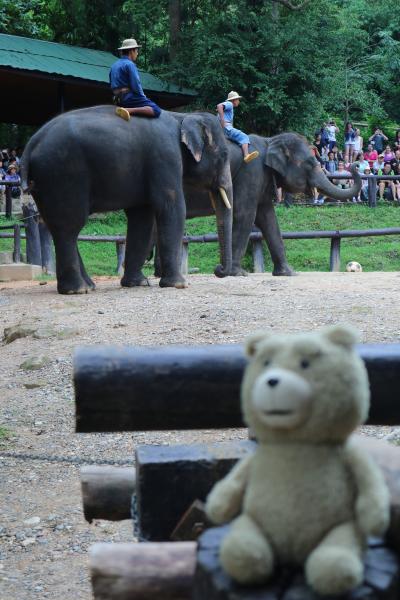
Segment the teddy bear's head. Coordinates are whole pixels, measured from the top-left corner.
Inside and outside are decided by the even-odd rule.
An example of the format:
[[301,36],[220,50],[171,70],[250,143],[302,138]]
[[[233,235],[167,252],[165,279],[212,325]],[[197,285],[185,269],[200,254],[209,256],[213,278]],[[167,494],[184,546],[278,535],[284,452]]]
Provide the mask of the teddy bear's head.
[[242,384],[242,408],[245,420],[259,441],[281,441],[327,443],[344,441],[357,426],[366,420],[369,407],[369,384],[366,369],[353,347],[357,340],[357,334],[353,329],[343,326],[331,326],[316,332],[287,335],[274,335],[267,332],[255,333],[246,340],[246,353],[249,358]]

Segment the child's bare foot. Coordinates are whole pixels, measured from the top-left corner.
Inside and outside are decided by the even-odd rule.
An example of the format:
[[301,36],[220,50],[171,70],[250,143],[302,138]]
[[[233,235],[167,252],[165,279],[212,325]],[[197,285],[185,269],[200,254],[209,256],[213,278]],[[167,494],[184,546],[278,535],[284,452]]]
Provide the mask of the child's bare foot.
[[131,120],[129,119],[131,118],[129,113],[125,108],[121,107],[117,107],[115,113],[116,111],[116,115],[127,121]]
[[259,156],[259,152],[258,151],[254,151],[248,154],[244,157],[244,162],[247,164],[258,157]]

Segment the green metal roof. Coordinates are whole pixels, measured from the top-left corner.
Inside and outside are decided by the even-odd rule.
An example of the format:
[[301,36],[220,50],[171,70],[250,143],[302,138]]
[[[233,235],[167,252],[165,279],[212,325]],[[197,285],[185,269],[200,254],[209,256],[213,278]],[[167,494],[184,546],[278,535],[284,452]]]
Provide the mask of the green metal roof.
[[[0,34],[0,67],[40,72],[45,74],[76,78],[109,84],[109,70],[116,58],[112,53],[40,40],[4,34]],[[146,72],[140,71],[142,85],[145,90],[195,96],[195,91],[168,83]]]

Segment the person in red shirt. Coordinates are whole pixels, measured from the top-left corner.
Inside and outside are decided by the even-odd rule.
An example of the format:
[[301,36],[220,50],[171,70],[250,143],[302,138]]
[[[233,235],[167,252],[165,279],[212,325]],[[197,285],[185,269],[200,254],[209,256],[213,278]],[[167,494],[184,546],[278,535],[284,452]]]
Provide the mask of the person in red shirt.
[[368,144],[368,148],[366,152],[364,152],[364,159],[368,160],[371,170],[373,167],[373,163],[378,159],[378,155],[377,151],[373,148],[372,144]]

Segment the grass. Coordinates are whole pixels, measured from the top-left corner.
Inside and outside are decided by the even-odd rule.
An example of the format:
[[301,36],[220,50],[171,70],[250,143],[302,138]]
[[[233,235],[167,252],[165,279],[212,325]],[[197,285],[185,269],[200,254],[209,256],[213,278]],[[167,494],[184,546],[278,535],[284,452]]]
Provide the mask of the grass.
[[[281,230],[286,231],[387,228],[400,226],[400,208],[394,205],[383,204],[374,209],[361,205],[344,204],[339,206],[308,207],[296,205],[290,208],[279,206],[276,210]],[[341,240],[341,263],[343,271],[348,260],[357,260],[362,266],[364,271],[400,271],[400,236],[380,236]],[[285,245],[289,263],[298,271],[329,271],[330,239],[324,240],[286,240]],[[113,243],[94,243],[80,242],[79,246],[82,257],[89,273],[93,275],[114,275],[116,266],[116,249]],[[88,234],[107,235],[125,234],[126,222],[123,211],[91,218],[82,233]],[[190,267],[198,267],[202,273],[212,273],[219,259],[217,244],[191,244],[189,255]],[[190,235],[199,235],[216,230],[214,217],[189,220],[186,224],[186,232]],[[12,240],[0,240],[0,251],[12,249]],[[249,252],[244,259],[244,267],[251,271],[251,258]],[[269,254],[265,248],[266,271],[272,270]],[[5,219],[0,218],[0,224],[6,223]],[[148,273],[152,270],[146,267]]]
[[4,442],[5,441],[10,438],[10,433],[8,429],[0,425],[0,443]]

